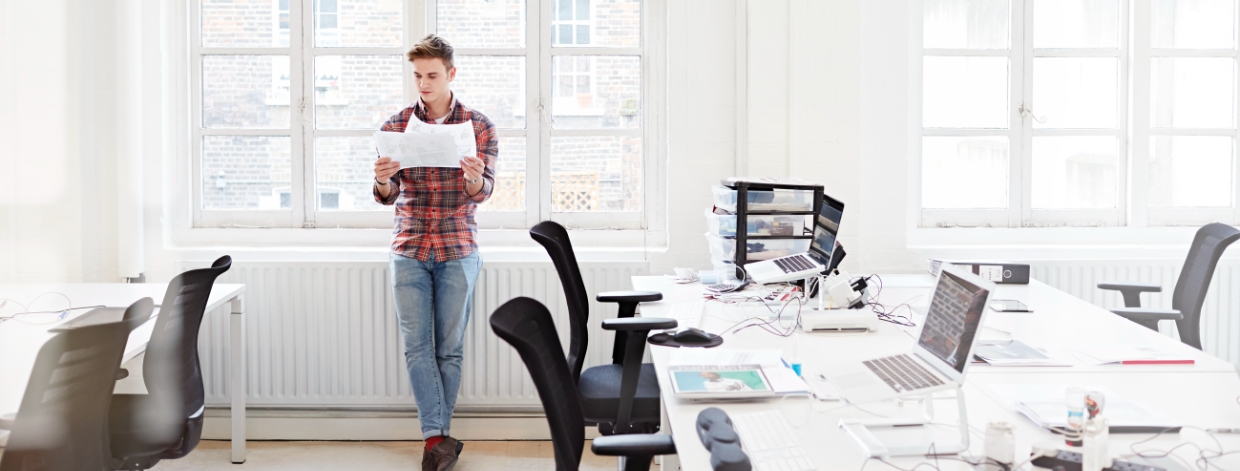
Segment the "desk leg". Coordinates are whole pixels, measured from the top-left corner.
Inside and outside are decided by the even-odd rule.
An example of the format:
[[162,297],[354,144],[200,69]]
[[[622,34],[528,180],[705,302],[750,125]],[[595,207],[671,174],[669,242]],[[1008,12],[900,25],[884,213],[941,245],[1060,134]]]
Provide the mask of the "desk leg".
[[231,429],[231,462],[235,464],[245,463],[246,457],[246,383],[247,373],[244,307],[244,293],[234,298],[231,302],[230,327],[230,356],[231,376],[230,387],[231,411],[230,415]]
[[[674,471],[679,469],[680,465],[678,455],[666,455],[657,457],[657,463],[662,471]],[[670,424],[670,420],[666,412],[668,408],[666,403],[661,396],[660,419],[660,433],[671,435],[672,432]]]

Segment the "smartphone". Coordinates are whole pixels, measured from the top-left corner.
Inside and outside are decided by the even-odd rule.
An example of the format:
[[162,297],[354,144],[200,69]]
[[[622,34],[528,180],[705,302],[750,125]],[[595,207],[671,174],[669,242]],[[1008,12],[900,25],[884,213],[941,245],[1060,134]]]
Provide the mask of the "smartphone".
[[998,312],[1033,312],[1024,304],[1017,300],[1004,300],[997,299],[991,300],[990,305],[991,309]]

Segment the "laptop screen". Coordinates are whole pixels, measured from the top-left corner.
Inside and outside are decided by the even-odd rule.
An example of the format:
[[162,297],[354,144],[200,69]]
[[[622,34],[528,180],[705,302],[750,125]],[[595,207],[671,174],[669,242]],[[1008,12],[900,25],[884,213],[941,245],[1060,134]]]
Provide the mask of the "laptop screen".
[[830,261],[835,245],[844,207],[844,203],[824,194],[824,200],[820,212],[815,219],[813,237],[808,254],[825,267],[831,267]]
[[918,343],[922,347],[957,371],[962,373],[968,361],[973,340],[979,328],[982,315],[988,295],[988,291],[947,271],[943,271],[931,301]]

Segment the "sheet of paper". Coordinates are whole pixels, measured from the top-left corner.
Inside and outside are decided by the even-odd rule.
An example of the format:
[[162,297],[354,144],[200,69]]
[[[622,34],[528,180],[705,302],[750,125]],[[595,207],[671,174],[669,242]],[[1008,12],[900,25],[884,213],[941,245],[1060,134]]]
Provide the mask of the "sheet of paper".
[[1187,360],[1191,358],[1161,346],[1110,345],[1091,345],[1082,347],[1076,349],[1077,356],[1092,364],[1105,364],[1118,363],[1124,361],[1138,361],[1142,360],[1155,361]]
[[434,134],[443,134],[450,135],[456,147],[456,152],[459,157],[472,156],[476,156],[477,152],[476,145],[476,139],[472,123],[467,123],[436,125],[429,124],[416,119],[410,121],[405,128],[405,133]]
[[680,348],[671,352],[668,362],[669,366],[689,365],[694,366],[712,366],[757,365],[782,365],[781,352],[777,350],[747,350],[712,348]]
[[439,133],[399,133],[378,131],[374,134],[375,144],[380,156],[389,157],[395,161],[400,162],[401,168],[418,167],[445,167],[460,168],[460,159],[451,135]]

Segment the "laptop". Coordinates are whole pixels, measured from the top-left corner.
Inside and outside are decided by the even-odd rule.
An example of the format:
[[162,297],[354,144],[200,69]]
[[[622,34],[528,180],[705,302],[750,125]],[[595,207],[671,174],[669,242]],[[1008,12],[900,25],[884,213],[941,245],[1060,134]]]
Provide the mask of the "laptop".
[[912,352],[851,363],[844,363],[827,366],[824,374],[839,390],[840,396],[852,403],[876,401],[906,396],[921,395],[941,390],[955,389],[963,383],[984,317],[989,296],[994,290],[995,284],[954,266],[945,266],[939,274],[932,299],[917,342]]
[[755,283],[764,284],[804,279],[820,274],[832,267],[832,260],[844,208],[844,203],[824,194],[824,200],[819,213],[815,219],[812,241],[808,252],[748,264],[744,266],[745,271]]

